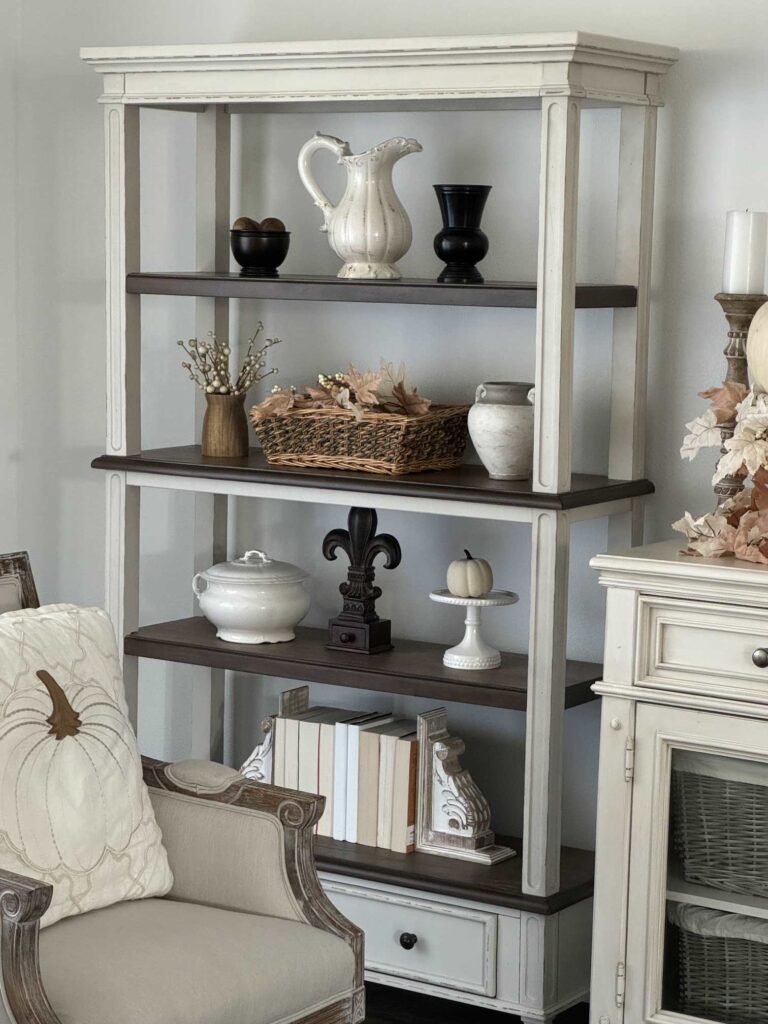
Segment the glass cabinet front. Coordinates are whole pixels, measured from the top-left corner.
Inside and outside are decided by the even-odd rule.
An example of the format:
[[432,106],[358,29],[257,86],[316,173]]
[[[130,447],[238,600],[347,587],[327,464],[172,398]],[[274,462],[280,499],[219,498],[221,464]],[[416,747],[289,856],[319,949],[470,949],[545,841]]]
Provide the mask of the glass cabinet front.
[[712,1021],[721,1024],[757,1024],[768,1020],[768,723],[641,704],[637,719],[632,831],[633,835],[627,946],[625,1022],[656,1021]]

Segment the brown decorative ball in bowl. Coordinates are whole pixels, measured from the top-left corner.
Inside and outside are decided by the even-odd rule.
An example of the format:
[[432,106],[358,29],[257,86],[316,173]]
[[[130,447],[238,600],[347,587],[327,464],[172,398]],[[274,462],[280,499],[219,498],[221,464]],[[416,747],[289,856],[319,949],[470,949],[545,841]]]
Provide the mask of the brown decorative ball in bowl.
[[231,231],[231,248],[234,258],[241,267],[241,274],[248,276],[265,277],[279,277],[277,269],[283,262],[287,254],[290,240],[290,232],[286,231],[284,223],[276,218],[267,218],[260,223],[247,217],[240,217],[235,222]]
[[278,267],[283,263],[288,251],[290,239],[290,232],[239,230],[231,229],[231,248],[235,259],[241,267],[241,274],[248,276],[265,277],[278,277]]

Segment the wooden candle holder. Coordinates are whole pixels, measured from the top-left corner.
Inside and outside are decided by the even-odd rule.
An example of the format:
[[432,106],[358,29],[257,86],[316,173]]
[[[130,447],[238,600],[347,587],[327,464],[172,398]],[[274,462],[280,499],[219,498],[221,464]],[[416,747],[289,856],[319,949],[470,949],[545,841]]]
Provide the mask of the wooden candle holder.
[[[749,388],[749,381],[746,351],[746,343],[750,325],[757,311],[768,299],[768,295],[760,294],[734,294],[721,292],[715,295],[715,299],[721,306],[724,312],[729,326],[728,339],[724,352],[727,362],[727,371],[723,383],[740,383]],[[743,479],[730,474],[713,485],[719,506],[737,494],[744,488]],[[722,443],[721,454],[725,453],[725,442],[733,436],[736,424],[734,420],[720,425]]]

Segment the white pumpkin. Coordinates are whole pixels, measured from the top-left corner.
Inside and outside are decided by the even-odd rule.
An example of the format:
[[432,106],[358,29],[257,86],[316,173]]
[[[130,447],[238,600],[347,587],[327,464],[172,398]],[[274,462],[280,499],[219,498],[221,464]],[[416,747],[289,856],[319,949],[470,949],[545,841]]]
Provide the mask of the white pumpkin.
[[462,598],[474,598],[483,597],[491,591],[493,586],[493,575],[489,563],[483,559],[474,559],[469,552],[465,549],[466,558],[454,561],[449,566],[447,576],[447,587],[452,595]]
[[[37,673],[38,685],[21,687],[8,699],[0,726],[0,790],[12,805],[4,806],[0,829],[11,846],[31,867],[47,873],[62,867],[75,872],[88,872],[98,864],[107,851],[122,853],[128,845],[142,818],[141,782],[135,759],[132,734],[123,713],[101,685],[80,684],[70,687],[70,700],[52,675],[42,670]],[[85,827],[72,829],[72,818],[86,823]]]
[[759,391],[768,392],[768,302],[765,302],[758,310],[753,319],[748,333],[747,346],[747,360],[752,383]]

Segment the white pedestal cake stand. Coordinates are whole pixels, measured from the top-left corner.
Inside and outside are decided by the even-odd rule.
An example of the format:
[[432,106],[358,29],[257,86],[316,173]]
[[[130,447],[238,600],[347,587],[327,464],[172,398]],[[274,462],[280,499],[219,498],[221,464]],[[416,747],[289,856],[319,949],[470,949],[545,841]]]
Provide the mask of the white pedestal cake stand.
[[499,667],[501,663],[501,653],[485,641],[481,633],[481,609],[515,604],[519,599],[518,594],[507,591],[492,591],[482,597],[474,598],[462,598],[454,595],[445,589],[430,592],[430,598],[437,602],[466,608],[465,634],[460,644],[447,650],[443,657],[443,663],[447,667],[463,670],[487,670]]

